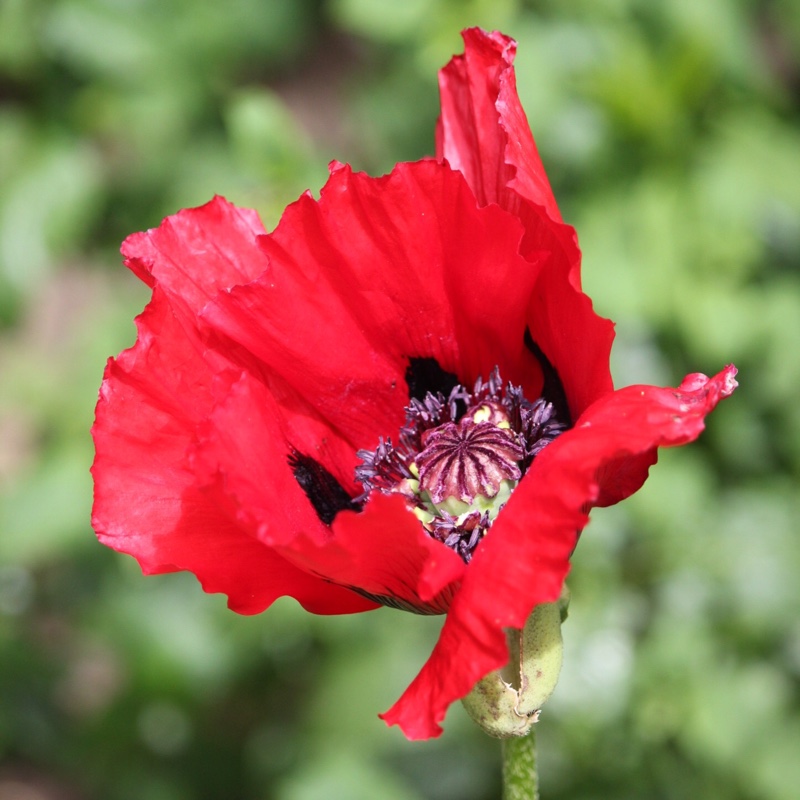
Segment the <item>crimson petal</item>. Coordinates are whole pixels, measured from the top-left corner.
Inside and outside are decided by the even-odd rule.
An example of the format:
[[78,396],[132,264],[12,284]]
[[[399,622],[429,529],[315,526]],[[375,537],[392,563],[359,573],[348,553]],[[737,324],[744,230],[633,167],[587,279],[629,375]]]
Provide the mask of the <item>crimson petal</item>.
[[488,33],[477,27],[463,31],[465,53],[455,57],[440,72],[441,117],[437,129],[436,153],[465,175],[480,205],[496,203],[515,212],[519,211],[519,196],[542,207],[553,221],[560,222],[561,217],[523,109],[518,99],[513,62],[516,52],[516,41],[498,32]]
[[437,157],[442,158],[463,173],[480,204],[496,203],[519,217],[527,231],[520,250],[525,259],[549,253],[530,303],[529,328],[533,339],[550,361],[564,386],[573,418],[577,418],[592,401],[614,389],[608,365],[613,335],[613,323],[594,314],[590,300],[581,290],[580,255],[574,230],[563,223],[516,90],[516,81],[513,64],[517,44],[507,36],[474,28],[464,31],[465,53],[456,57],[439,73],[442,112],[437,131]]
[[230,607],[241,613],[258,613],[280,596],[288,594],[316,613],[347,613],[375,606],[354,594],[301,571],[253,537],[201,488],[186,456],[198,424],[228,392],[238,376],[218,357],[206,351],[178,320],[163,290],[156,286],[152,300],[137,321],[139,334],[136,345],[108,363],[92,430],[97,454],[92,468],[95,490],[92,523],[102,543],[135,556],[146,574],[185,569],[195,573],[206,591],[227,593]]
[[160,227],[128,236],[121,248],[127,266],[149,286],[159,285],[175,307],[184,311],[190,320],[219,291],[252,280],[264,270],[266,262],[257,245],[257,237],[265,232],[257,213],[252,210],[237,207],[218,196],[201,207],[183,210],[163,221]]
[[355,589],[366,597],[386,605],[423,614],[442,614],[446,612],[466,570],[466,565],[457,554],[425,533],[403,497],[375,494],[361,513],[343,511],[332,523],[333,534],[327,543],[321,544],[301,535],[285,547],[277,548],[285,557],[311,573]]
[[578,533],[587,524],[589,508],[602,502],[604,493],[616,491],[618,498],[635,489],[636,481],[608,487],[607,466],[644,458],[651,461],[656,447],[682,445],[698,437],[704,426],[704,417],[735,388],[735,368],[730,366],[711,379],[698,375],[689,376],[677,390],[633,385],[607,396],[588,409],[573,429],[563,434],[539,455],[476,552],[450,608],[437,645],[423,669],[396,704],[382,717],[390,724],[398,724],[410,739],[440,735],[440,723],[450,703],[468,693],[480,678],[505,664],[508,656],[503,628],[521,628],[535,605],[558,599]]
[[331,532],[321,521],[297,480],[290,465],[291,457],[298,454],[311,458],[332,474],[347,494],[354,495],[359,490],[354,481],[354,471],[357,460],[351,448],[334,434],[303,401],[284,388],[272,391],[257,377],[243,371],[226,395],[197,427],[197,443],[191,448],[191,463],[200,484],[217,493],[218,502],[226,507],[256,536],[269,546],[290,543],[299,531],[318,543],[325,543]]
[[518,249],[523,232],[518,220],[495,206],[479,209],[462,176],[441,164],[431,161],[398,165],[391,174],[378,179],[336,167],[317,202],[308,194],[287,209],[275,232],[259,239],[270,266],[257,280],[220,295],[201,314],[209,328],[226,335],[245,348],[325,416],[331,426],[356,447],[373,446],[380,437],[401,427],[408,397],[402,380],[410,358],[433,357],[442,368],[468,384],[498,365],[503,376],[523,384],[535,397],[541,386],[541,375],[533,356],[524,346],[528,302],[540,265],[521,258]]
[[[341,511],[328,529],[317,520],[285,462],[286,441],[290,441],[303,451],[321,459],[320,445],[326,449],[325,439],[312,429],[291,431],[274,399],[261,383],[245,373],[231,388],[224,402],[218,405],[200,430],[200,441],[193,451],[193,460],[199,479],[216,493],[217,505],[228,508],[262,541],[304,573],[352,589],[373,602],[431,614],[445,613],[466,564],[453,552],[426,534],[402,497],[373,496],[361,513]],[[325,463],[342,463],[342,458],[328,452]]]

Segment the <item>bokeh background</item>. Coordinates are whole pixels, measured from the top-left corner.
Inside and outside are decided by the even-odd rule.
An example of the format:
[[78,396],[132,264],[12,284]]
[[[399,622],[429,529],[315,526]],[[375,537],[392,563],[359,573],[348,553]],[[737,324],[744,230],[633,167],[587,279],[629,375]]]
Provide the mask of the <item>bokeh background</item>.
[[501,29],[519,40],[519,90],[565,216],[580,231],[586,286],[599,312],[616,320],[615,380],[675,384],[686,373],[739,365],[741,388],[715,412],[699,444],[664,454],[643,491],[622,506],[595,513],[575,556],[564,675],[538,726],[544,795],[549,798],[715,798],[719,800],[796,800],[800,791],[800,498],[800,6],[792,0],[403,0],[0,0],[0,800],[490,800],[499,796],[499,750],[455,706],[440,740],[411,744],[375,717],[392,703],[421,666],[442,622],[386,609],[354,617],[316,618],[286,599],[258,618],[237,617],[186,574],[142,578],[134,561],[97,545],[90,528],[92,446],[88,433],[105,358],[134,343],[133,321],[148,293],[121,265],[117,250],[123,236],[218,194],[261,211],[268,228],[303,190],[319,191],[333,157],[379,175],[397,161],[431,155],[438,102],[435,71],[461,48],[458,30],[472,24]]

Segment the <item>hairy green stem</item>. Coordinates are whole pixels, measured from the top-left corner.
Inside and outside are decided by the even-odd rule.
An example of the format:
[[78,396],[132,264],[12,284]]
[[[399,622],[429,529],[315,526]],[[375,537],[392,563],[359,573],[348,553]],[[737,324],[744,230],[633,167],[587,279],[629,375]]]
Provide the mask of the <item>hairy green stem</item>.
[[503,800],[539,800],[537,765],[536,760],[535,731],[533,727],[528,734],[524,736],[508,738],[502,741],[502,760]]

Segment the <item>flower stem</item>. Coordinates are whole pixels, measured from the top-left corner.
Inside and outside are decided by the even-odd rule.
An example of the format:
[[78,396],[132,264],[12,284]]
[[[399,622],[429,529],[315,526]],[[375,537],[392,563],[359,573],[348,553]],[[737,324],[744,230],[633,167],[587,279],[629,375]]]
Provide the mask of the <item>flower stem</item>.
[[533,727],[528,734],[524,736],[507,738],[502,741],[502,760],[503,800],[539,800],[538,781],[535,741],[535,730]]

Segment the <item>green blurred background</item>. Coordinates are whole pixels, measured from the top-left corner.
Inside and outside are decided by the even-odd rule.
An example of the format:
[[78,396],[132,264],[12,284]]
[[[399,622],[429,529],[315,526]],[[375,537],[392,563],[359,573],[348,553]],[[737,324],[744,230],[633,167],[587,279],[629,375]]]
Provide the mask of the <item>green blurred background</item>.
[[431,155],[438,102],[435,71],[461,48],[459,29],[472,24],[500,29],[519,40],[518,87],[565,216],[580,231],[586,287],[599,312],[618,321],[614,368],[617,383],[676,383],[688,371],[714,372],[732,360],[740,367],[741,389],[715,412],[699,444],[664,454],[646,487],[626,504],[595,514],[575,556],[563,678],[538,727],[545,798],[695,798],[796,800],[800,791],[800,545],[798,541],[800,442],[800,6],[792,0],[530,0],[227,0],[0,0],[0,800],[490,800],[499,796],[499,750],[454,706],[440,740],[411,744],[375,717],[395,700],[425,659],[442,621],[385,610],[347,618],[314,618],[286,599],[260,617],[239,618],[185,574],[142,578],[134,561],[97,545],[89,526],[92,448],[88,433],[105,358],[134,343],[133,320],[149,294],[119,263],[120,239],[217,193],[260,210],[269,228],[300,191],[319,191],[333,157],[379,175],[397,161]]

